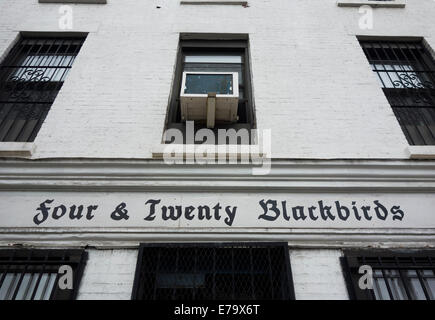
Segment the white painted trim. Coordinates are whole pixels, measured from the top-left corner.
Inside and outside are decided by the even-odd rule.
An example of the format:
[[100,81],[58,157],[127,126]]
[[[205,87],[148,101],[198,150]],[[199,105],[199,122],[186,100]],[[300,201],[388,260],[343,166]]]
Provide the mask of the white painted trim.
[[248,6],[248,1],[244,1],[224,0],[192,0],[186,1],[182,0],[181,2],[180,0],[180,5],[240,5],[245,7]]
[[408,149],[410,156],[411,159],[435,159],[435,146],[409,146]]
[[369,248],[435,248],[435,229],[430,229],[325,229],[305,229],[301,228],[289,229],[244,229],[210,228],[202,229],[188,228],[167,229],[145,228],[101,228],[97,229],[83,228],[78,229],[66,228],[0,228],[0,246],[7,246],[16,245],[41,247],[48,246],[86,246],[106,248],[120,248],[137,247],[142,242],[186,242],[247,241],[287,241],[292,248]]
[[63,3],[78,4],[106,4],[107,2],[107,0],[39,0],[39,3],[55,3],[59,4]]
[[248,164],[168,165],[162,161],[152,160],[88,160],[75,159],[31,160],[7,159],[0,162],[0,190],[34,190],[95,191],[182,191],[187,189],[191,191],[216,191],[223,190],[229,192],[268,191],[272,192],[287,191],[298,192],[317,191],[336,192],[340,191],[351,192],[367,191],[402,192],[435,192],[435,161],[399,160],[395,161],[341,160],[272,161],[270,174],[253,176],[252,171],[253,166]]
[[0,157],[22,157],[27,158],[31,157],[31,156],[34,151],[36,147],[34,143],[16,142],[0,142]]
[[259,145],[221,145],[189,144],[160,144],[152,148],[152,153],[153,159],[163,159],[163,155],[167,152],[169,152],[164,150],[170,150],[176,154],[173,158],[176,159],[195,159],[195,155],[200,154],[206,151],[210,153],[214,153],[215,155],[214,159],[224,158],[239,159],[247,159],[260,160],[264,159],[262,152],[258,152]]
[[337,0],[337,5],[340,7],[359,7],[365,5],[369,5],[372,7],[376,7],[395,8],[404,8],[406,5],[406,0],[401,0],[383,1],[361,0]]

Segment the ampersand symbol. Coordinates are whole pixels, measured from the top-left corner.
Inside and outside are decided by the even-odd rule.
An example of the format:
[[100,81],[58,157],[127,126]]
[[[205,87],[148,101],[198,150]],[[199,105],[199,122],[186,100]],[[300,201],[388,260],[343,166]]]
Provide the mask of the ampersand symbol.
[[123,202],[116,207],[115,211],[112,212],[111,217],[114,220],[118,221],[123,219],[128,220],[129,218],[127,209],[125,209],[126,205],[124,202]]

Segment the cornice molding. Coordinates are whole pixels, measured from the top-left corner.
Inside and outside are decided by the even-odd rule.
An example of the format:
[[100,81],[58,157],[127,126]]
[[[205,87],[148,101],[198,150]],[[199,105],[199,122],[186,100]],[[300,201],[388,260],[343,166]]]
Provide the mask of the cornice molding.
[[363,160],[300,161],[292,160],[273,161],[270,174],[266,175],[252,175],[252,166],[239,164],[211,165],[167,165],[161,161],[145,160],[88,160],[78,159],[62,160],[58,159],[48,160],[16,160],[8,159],[0,162],[0,190],[36,190],[91,191],[225,191],[234,192],[259,191],[268,192],[288,191],[295,192],[364,192],[368,191],[397,192],[435,192],[435,161],[403,161],[397,160],[387,161],[375,160],[371,161]]
[[106,248],[136,248],[142,242],[177,242],[256,241],[287,241],[290,247],[297,248],[308,248],[312,247],[321,248],[360,248],[364,247],[371,248],[435,248],[435,229],[320,229],[310,228],[286,229],[282,228],[270,229],[253,228],[247,229],[241,228],[237,229],[215,228],[211,229],[185,228],[172,229],[140,228],[82,228],[78,229],[68,228],[0,228],[0,246],[4,247],[11,246],[33,246],[38,247],[51,246],[86,246]]

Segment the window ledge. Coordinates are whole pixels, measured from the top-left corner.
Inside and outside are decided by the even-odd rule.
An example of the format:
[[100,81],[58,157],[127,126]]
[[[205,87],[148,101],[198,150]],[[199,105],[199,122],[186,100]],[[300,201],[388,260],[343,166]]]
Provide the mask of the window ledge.
[[184,1],[180,1],[180,5],[240,5],[246,7],[248,6],[248,1],[242,1],[222,0],[192,0],[186,1],[182,0]]
[[435,159],[435,146],[409,146],[408,149],[410,156],[411,159]]
[[155,146],[152,150],[152,155],[153,159],[163,159],[165,153],[170,152],[175,154],[169,159],[194,159],[203,154],[203,156],[207,152],[215,155],[215,158],[210,160],[229,158],[241,160],[239,159],[261,160],[268,159],[267,153],[261,151],[258,145],[216,145],[194,144],[162,144]]
[[40,4],[41,3],[63,3],[80,4],[107,4],[107,0],[38,0]]
[[21,157],[26,158],[31,157],[31,156],[35,149],[35,145],[34,143],[22,142],[0,142],[0,157]]
[[368,5],[374,7],[378,7],[397,8],[404,8],[406,5],[406,0],[381,1],[367,0],[337,0],[337,5],[340,7],[359,7],[364,5]]

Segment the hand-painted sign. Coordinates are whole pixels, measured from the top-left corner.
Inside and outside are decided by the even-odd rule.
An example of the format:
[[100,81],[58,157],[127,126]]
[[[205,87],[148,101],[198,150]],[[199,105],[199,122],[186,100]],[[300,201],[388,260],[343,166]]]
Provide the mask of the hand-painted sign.
[[434,210],[435,206],[435,195],[430,193],[410,193],[405,195],[401,193],[322,193],[236,193],[150,192],[55,192],[47,193],[35,191],[0,192],[0,228],[30,228],[34,227],[87,228],[222,228],[261,228],[265,229],[282,228],[435,228]]

